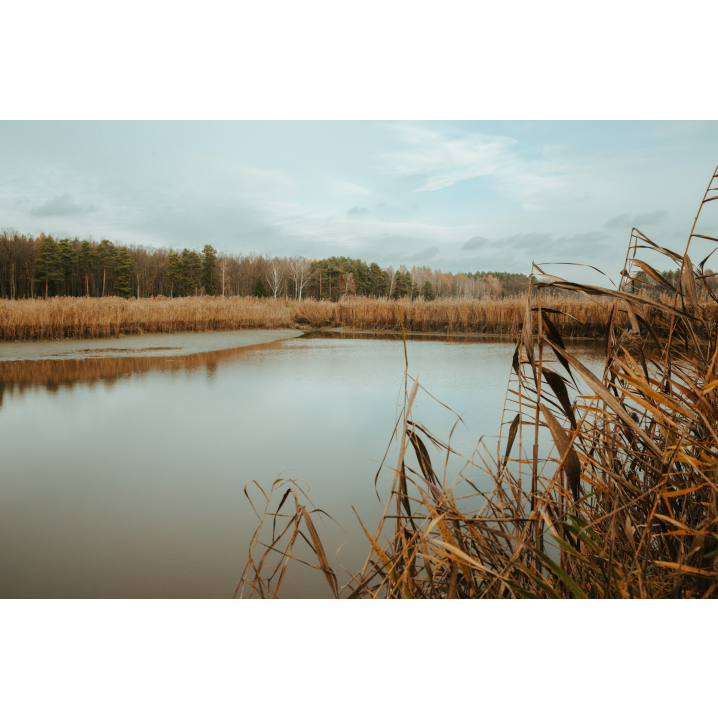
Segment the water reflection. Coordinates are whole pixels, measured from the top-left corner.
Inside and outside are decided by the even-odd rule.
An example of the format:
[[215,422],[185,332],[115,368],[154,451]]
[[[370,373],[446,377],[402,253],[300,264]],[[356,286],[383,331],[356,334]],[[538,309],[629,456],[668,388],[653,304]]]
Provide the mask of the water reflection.
[[[0,407],[5,393],[21,392],[30,387],[44,386],[48,392],[55,392],[62,387],[69,388],[79,383],[91,386],[99,382],[110,386],[120,378],[156,371],[179,373],[206,367],[208,376],[214,376],[218,365],[236,360],[244,353],[265,349],[274,346],[274,342],[216,351],[168,357],[160,356],[129,356],[79,359],[6,361],[0,362]],[[159,347],[154,350],[163,350],[168,348]],[[100,349],[87,351],[104,351]]]
[[[343,528],[327,522],[318,526],[333,563],[338,546],[340,562],[351,569],[361,567],[368,549],[351,507],[355,508],[367,526],[374,526],[382,508],[375,496],[374,477],[393,431],[405,362],[403,347],[396,337],[320,333],[265,345],[171,357],[132,356],[0,363],[0,378],[6,394],[0,417],[0,454],[4,458],[0,482],[0,597],[230,597],[246,560],[246,552],[257,521],[242,491],[248,481],[266,485],[279,475],[307,480],[314,503],[331,514]],[[409,368],[425,387],[464,418],[451,440],[461,457],[452,457],[446,472],[450,478],[459,471],[482,434],[497,435],[514,345],[496,340],[409,338]],[[457,418],[420,392],[415,405],[415,418],[446,440]],[[329,597],[325,581],[311,572],[291,570],[285,583],[284,596]],[[600,349],[582,344],[578,356],[600,358]],[[385,498],[388,478],[379,476],[378,491]]]
[[[408,342],[436,342],[454,344],[505,344],[515,341],[505,336],[498,336],[475,334],[450,334],[409,332],[405,335]],[[320,330],[306,333],[303,338],[322,339],[376,339],[386,341],[394,341],[403,342],[402,333],[385,331]]]

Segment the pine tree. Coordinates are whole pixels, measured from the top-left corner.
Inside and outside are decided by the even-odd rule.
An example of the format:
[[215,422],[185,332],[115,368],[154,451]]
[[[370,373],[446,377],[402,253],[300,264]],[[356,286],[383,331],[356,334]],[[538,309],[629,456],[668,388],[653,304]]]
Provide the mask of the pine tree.
[[435,294],[431,282],[427,280],[424,284],[423,289],[423,296],[425,300],[430,301],[435,299]]
[[202,283],[204,287],[205,293],[213,296],[217,294],[217,285],[215,265],[216,265],[216,250],[209,245],[205,245],[202,254]]
[[394,298],[398,299],[408,295],[411,291],[411,274],[407,271],[397,270],[395,283]]
[[131,288],[130,284],[131,274],[131,258],[127,247],[121,247],[117,255],[115,272],[116,276],[114,286],[114,292],[119,296],[127,298],[131,297]]
[[117,250],[114,244],[106,239],[102,239],[96,251],[102,275],[102,296],[108,293],[114,270]]
[[86,296],[89,296],[89,275],[92,271],[93,261],[93,257],[92,248],[89,241],[85,240],[81,243],[81,248],[79,254],[79,271],[81,276],[84,280],[85,287],[84,287]]
[[64,294],[69,295],[73,294],[73,286],[77,271],[78,256],[68,237],[59,241],[58,246],[58,263],[64,285]]
[[196,252],[185,248],[181,255],[181,261],[183,292],[184,295],[188,296],[196,293],[200,286],[202,270],[202,260],[199,254]]
[[52,237],[41,234],[41,240],[39,248],[36,251],[35,280],[45,285],[45,298],[47,299],[49,294],[50,285],[62,280],[62,268],[60,263],[57,245]]
[[182,295],[182,270],[180,257],[178,253],[170,249],[167,257],[166,272],[166,283],[169,287],[170,291],[170,297]]
[[387,273],[378,266],[375,262],[370,265],[370,293],[378,297],[383,296],[388,293],[389,285],[389,279]]
[[254,287],[253,294],[256,297],[267,297],[269,294],[261,278],[262,277],[258,277]]

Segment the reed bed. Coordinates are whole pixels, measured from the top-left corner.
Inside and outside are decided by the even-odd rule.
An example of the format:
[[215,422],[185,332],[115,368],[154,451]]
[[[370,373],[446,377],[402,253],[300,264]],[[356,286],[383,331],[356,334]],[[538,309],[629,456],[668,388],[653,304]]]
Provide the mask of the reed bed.
[[[315,328],[340,327],[359,330],[400,331],[402,322],[409,332],[472,333],[515,336],[521,328],[526,296],[500,300],[440,299],[432,301],[347,298],[339,302],[246,297],[204,297],[174,298],[159,297],[144,299],[61,297],[47,299],[0,300],[0,341],[51,340],[74,338],[102,338],[136,334],[214,331],[248,329]],[[562,313],[556,315],[557,325],[565,336],[595,337],[603,334],[612,305],[601,298],[592,301],[581,297],[547,297],[546,306]]]
[[[522,327],[516,342],[498,441],[482,440],[454,481],[432,463],[431,452],[452,450],[413,418],[412,407],[421,385],[405,372],[403,408],[395,432],[398,452],[389,498],[378,526],[366,533],[370,553],[362,570],[343,579],[329,561],[313,521],[318,512],[294,483],[278,479],[264,496],[265,507],[235,596],[279,597],[284,576],[301,538],[312,548],[312,566],[322,572],[334,597],[362,598],[711,598],[718,593],[718,336],[713,319],[718,300],[707,285],[703,261],[695,266],[688,255],[695,223],[684,255],[659,246],[634,229],[620,285],[617,290],[570,282],[533,267],[533,274],[543,280],[525,300]],[[601,376],[593,374],[566,346],[556,320],[560,316],[544,295],[557,289],[591,295],[610,305],[606,331],[606,360]],[[650,263],[652,252],[671,258],[680,273],[668,304],[626,290],[638,271],[659,276]],[[718,167],[700,207],[718,196]],[[710,295],[709,305],[699,299],[700,288]],[[482,475],[484,490],[477,488],[476,473]]]
[[[0,341],[47,340],[74,338],[101,338],[137,334],[213,331],[245,329],[280,329],[294,326],[289,303],[279,300],[267,300],[255,298],[222,298],[216,297],[125,299],[117,297],[89,298],[58,297],[49,299],[0,300]],[[320,318],[324,313],[329,321],[332,312],[316,303],[315,313]]]
[[[517,336],[522,324],[526,294],[499,300],[441,299],[432,301],[388,300],[384,299],[343,301],[337,304],[335,325],[362,330],[378,330],[401,331],[402,321],[406,331],[487,334]],[[594,337],[602,335],[610,310],[610,304],[602,301],[592,301],[576,296],[558,297],[552,296],[547,299],[547,305],[562,312],[558,323],[567,337]]]

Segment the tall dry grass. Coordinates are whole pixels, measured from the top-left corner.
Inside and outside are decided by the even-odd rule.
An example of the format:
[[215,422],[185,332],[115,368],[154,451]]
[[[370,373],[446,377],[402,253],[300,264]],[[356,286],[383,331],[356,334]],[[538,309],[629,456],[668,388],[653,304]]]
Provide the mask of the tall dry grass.
[[[141,299],[66,297],[48,299],[0,300],[0,341],[49,340],[72,338],[101,338],[135,334],[308,327],[316,328],[341,327],[359,330],[400,331],[402,320],[408,331],[451,333],[478,333],[515,336],[521,328],[525,296],[499,300],[443,299],[433,301],[348,298],[339,302],[243,297],[205,297],[187,298],[155,298]],[[546,299],[546,307],[562,312],[555,321],[565,336],[602,336],[612,306],[602,298],[592,301],[579,297],[551,297]]]
[[[62,297],[48,299],[0,300],[0,340],[9,341],[61,339],[70,338],[100,338],[135,334],[246,329],[275,329],[293,327],[295,322],[291,318],[291,310],[286,302],[251,298],[221,298],[209,297],[168,299],[163,297],[144,299]],[[317,306],[315,313],[320,317],[323,309]]]
[[[402,321],[406,331],[459,333],[464,332],[516,336],[521,327],[524,313],[525,295],[498,300],[440,299],[434,301],[388,300],[384,299],[343,301],[336,304],[335,326],[349,327],[360,330],[382,330],[401,331]],[[548,298],[548,306],[561,312],[559,323],[566,336],[576,336],[589,337],[602,335],[610,310],[610,305],[602,301],[590,301],[576,296]]]
[[[534,274],[544,279],[524,302],[523,325],[516,342],[498,443],[482,441],[453,482],[432,464],[430,446],[449,452],[450,448],[414,419],[411,411],[420,385],[405,373],[404,406],[396,428],[398,454],[389,498],[378,527],[366,533],[370,553],[362,570],[342,581],[326,556],[304,496],[292,482],[277,480],[271,487],[236,595],[277,597],[300,535],[306,539],[334,596],[405,598],[706,598],[718,596],[718,331],[714,320],[718,299],[707,286],[704,260],[695,266],[687,253],[693,236],[718,241],[692,232],[684,255],[657,245],[634,229],[618,290],[564,281],[534,266]],[[604,372],[596,376],[567,347],[545,294],[558,288],[594,296],[609,304]],[[680,273],[669,304],[625,290],[638,270],[659,276],[650,264],[652,252],[672,258]],[[718,167],[700,206],[718,197]],[[474,480],[477,472],[490,488],[481,491]],[[710,295],[708,305],[698,298],[701,289]]]

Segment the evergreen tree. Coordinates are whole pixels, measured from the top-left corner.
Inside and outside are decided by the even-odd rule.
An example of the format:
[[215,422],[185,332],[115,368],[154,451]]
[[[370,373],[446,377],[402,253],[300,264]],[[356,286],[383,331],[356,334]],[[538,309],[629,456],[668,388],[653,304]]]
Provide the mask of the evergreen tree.
[[435,299],[435,294],[431,282],[427,280],[424,284],[423,289],[423,296],[425,300],[430,301]]
[[102,276],[102,296],[109,292],[110,287],[114,270],[115,262],[117,251],[115,245],[107,239],[102,239],[96,252]]
[[370,294],[379,297],[386,295],[389,289],[389,278],[386,272],[380,268],[378,264],[372,263],[369,268],[370,272]]
[[131,287],[130,283],[131,275],[131,258],[127,247],[123,247],[118,251],[116,262],[115,275],[114,292],[119,296],[127,298],[131,297]]
[[185,248],[181,255],[182,283],[183,295],[188,296],[195,294],[200,286],[202,270],[202,260],[200,256],[197,252]]
[[92,248],[89,241],[85,240],[81,243],[80,253],[79,251],[78,267],[81,277],[84,281],[84,287],[83,288],[86,295],[89,296],[89,276],[92,271],[93,263],[93,257]]
[[170,297],[182,295],[182,270],[180,257],[178,253],[170,249],[167,257],[166,270],[166,283],[169,287],[170,293]]
[[396,274],[394,294],[394,298],[401,298],[410,294],[411,290],[411,274],[407,271],[397,270]]
[[206,293],[213,296],[217,294],[216,265],[216,250],[209,245],[205,245],[202,254],[202,283]]
[[68,237],[59,241],[58,246],[58,262],[64,285],[64,294],[69,295],[74,294],[73,287],[77,272],[78,255]]
[[258,277],[254,287],[253,294],[256,297],[267,297],[269,294],[261,278],[262,277]]
[[350,266],[346,271],[352,273],[357,295],[368,295],[372,293],[372,288],[371,273],[369,268],[366,263],[360,260],[348,260]]
[[45,298],[47,299],[49,295],[50,285],[54,287],[55,283],[62,280],[62,268],[59,257],[58,249],[53,237],[42,234],[40,245],[36,252],[35,275],[36,282],[37,281],[45,286]]

